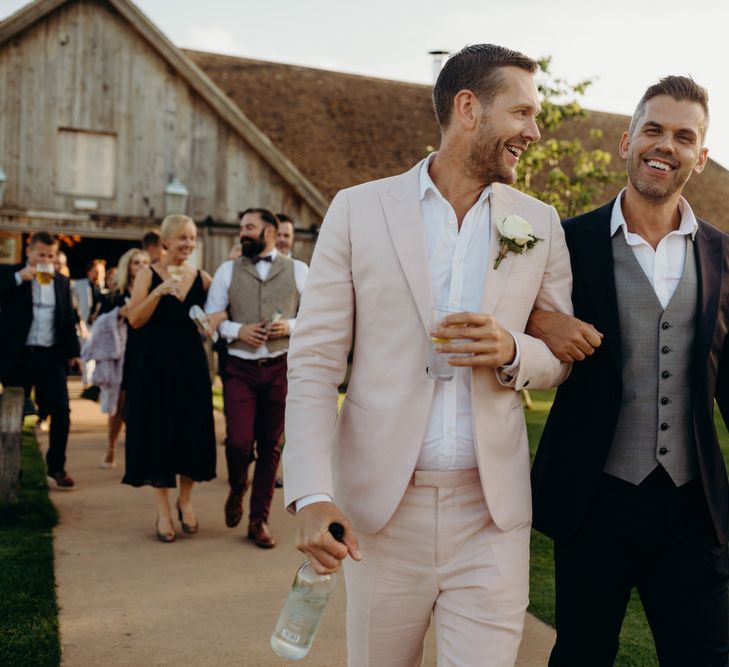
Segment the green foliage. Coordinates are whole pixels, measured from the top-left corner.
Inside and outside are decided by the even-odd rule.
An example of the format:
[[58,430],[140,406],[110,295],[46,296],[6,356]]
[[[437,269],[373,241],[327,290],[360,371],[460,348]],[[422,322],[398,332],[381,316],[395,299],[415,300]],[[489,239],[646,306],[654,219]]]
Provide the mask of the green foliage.
[[53,562],[52,529],[57,521],[57,514],[48,497],[44,465],[33,434],[27,430],[23,435],[21,492],[18,503],[0,506],[0,614],[0,665],[54,667],[60,663],[60,648]]
[[499,236],[499,243],[501,247],[500,251],[494,263],[494,270],[498,269],[501,262],[507,255],[510,251],[516,254],[522,254],[526,251],[530,250],[539,242],[544,240],[531,234],[525,244],[519,244],[515,241],[502,235],[500,232],[497,232]]
[[[530,146],[520,157],[517,169],[517,187],[524,192],[554,206],[562,218],[571,217],[594,207],[598,202],[606,186],[619,182],[624,178],[623,172],[611,170],[611,154],[601,149],[588,150],[579,139],[571,140],[548,138]],[[538,120],[541,133],[552,133],[566,121],[589,118],[589,113],[581,107],[578,100],[594,81],[589,78],[572,85],[562,79],[554,77],[550,72],[551,58],[544,58],[539,61],[541,73],[538,86],[542,102],[542,112]],[[601,130],[593,128],[588,132],[592,139],[602,138]]]

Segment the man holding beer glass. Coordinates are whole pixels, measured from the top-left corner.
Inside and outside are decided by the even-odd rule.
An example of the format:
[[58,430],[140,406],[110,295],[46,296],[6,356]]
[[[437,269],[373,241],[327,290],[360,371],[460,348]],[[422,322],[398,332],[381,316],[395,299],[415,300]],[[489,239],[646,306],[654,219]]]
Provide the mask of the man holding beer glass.
[[54,479],[59,489],[72,489],[75,481],[65,471],[65,454],[70,425],[69,402],[66,379],[69,368],[80,369],[79,347],[76,335],[69,282],[65,276],[55,273],[54,261],[58,248],[58,241],[48,233],[38,231],[31,238],[26,251],[27,263],[0,268],[0,380],[4,386],[19,386],[24,388],[27,397],[34,386],[37,404],[51,417],[49,447],[46,458],[48,476]]

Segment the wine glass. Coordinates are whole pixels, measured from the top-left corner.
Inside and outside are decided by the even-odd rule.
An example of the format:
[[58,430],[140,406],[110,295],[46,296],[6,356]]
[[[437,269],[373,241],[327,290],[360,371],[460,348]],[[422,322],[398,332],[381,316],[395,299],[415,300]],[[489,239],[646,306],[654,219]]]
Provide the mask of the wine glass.
[[170,265],[167,267],[167,271],[173,281],[179,282],[182,281],[185,271],[184,266],[180,265]]

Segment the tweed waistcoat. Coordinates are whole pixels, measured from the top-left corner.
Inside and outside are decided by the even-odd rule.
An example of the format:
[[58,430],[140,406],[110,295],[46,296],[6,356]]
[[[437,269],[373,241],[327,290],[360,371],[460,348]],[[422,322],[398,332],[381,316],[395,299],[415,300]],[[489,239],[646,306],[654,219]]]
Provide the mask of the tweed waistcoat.
[[[299,294],[296,286],[293,260],[278,253],[265,280],[260,277],[254,263],[244,256],[234,262],[231,282],[228,293],[230,312],[233,321],[244,324],[256,323],[266,319],[271,322],[277,310],[282,311],[281,319],[291,319],[296,317],[299,304]],[[289,345],[289,336],[266,341],[266,347],[271,354],[287,350]],[[257,349],[237,339],[228,347],[253,352]]]
[[637,485],[660,464],[678,487],[697,477],[698,472],[692,423],[691,396],[691,365],[698,300],[698,280],[692,241],[687,241],[686,259],[681,279],[667,307],[662,307],[652,286],[622,234],[618,232],[612,238],[615,280],[621,336],[622,358],[622,399],[613,441],[604,469],[606,473]]

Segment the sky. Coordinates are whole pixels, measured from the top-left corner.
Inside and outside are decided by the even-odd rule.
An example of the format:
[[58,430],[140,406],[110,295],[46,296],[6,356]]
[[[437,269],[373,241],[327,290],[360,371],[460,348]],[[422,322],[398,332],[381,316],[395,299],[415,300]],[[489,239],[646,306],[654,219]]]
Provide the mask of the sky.
[[[176,46],[413,82],[432,83],[432,61],[427,51],[438,49],[454,51],[469,43],[491,42],[517,49],[535,58],[552,56],[552,73],[573,83],[590,77],[597,80],[580,101],[585,108],[630,115],[645,89],[666,74],[688,74],[709,90],[712,123],[706,140],[710,157],[729,169],[729,76],[726,65],[729,58],[729,2],[725,0],[600,0],[452,0],[447,4],[440,0],[369,0],[360,3],[341,0],[183,0],[136,0],[136,4]],[[25,5],[25,0],[0,0],[0,20]]]

